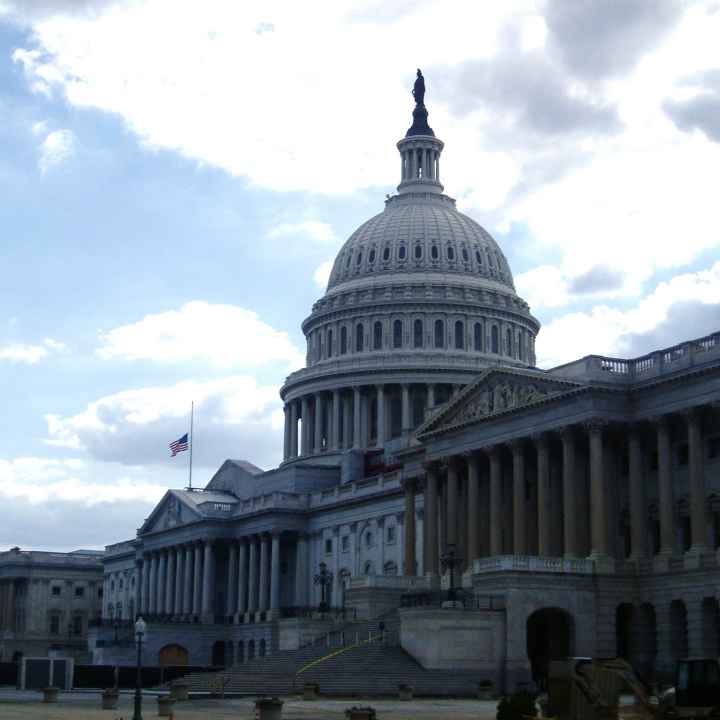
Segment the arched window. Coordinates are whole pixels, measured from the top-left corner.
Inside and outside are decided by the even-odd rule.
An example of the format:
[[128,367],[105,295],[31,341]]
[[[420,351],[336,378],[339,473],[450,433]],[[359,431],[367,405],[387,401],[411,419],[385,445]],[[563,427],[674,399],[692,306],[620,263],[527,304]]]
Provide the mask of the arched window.
[[397,319],[393,323],[393,347],[397,349],[402,347],[402,343],[403,325],[401,320]]
[[422,258],[422,249],[423,251],[422,245],[418,244],[417,244],[414,249],[415,259],[419,259],[418,260]]
[[423,348],[423,321],[420,319],[415,319],[413,326],[413,346],[416,348]]
[[455,257],[455,252],[453,247],[448,245],[447,250],[447,256],[448,260],[453,261],[454,261]]
[[382,330],[382,323],[379,321],[375,321],[373,329],[373,350],[381,350],[382,348],[383,333]]
[[333,354],[333,332],[330,328],[327,333],[327,349],[326,353],[328,358],[331,358]]
[[480,251],[481,250],[476,250],[476,254],[475,252],[477,262],[480,266],[481,265],[483,264],[482,255]]
[[398,572],[398,568],[397,564],[393,561],[389,561],[384,564],[383,570],[383,574],[387,576],[397,576]]
[[499,334],[497,326],[493,325],[491,331],[491,352],[495,354],[499,354]]
[[350,251],[347,255],[346,264],[346,270],[349,269],[351,262],[352,257]]
[[462,255],[464,263],[469,261],[469,256],[467,248],[464,245],[462,248]]
[[346,326],[342,326],[340,332],[340,354],[342,355],[346,354],[347,350],[347,330]]
[[363,573],[367,576],[374,575],[374,569],[373,565],[371,561],[367,561],[364,566],[363,569]]
[[459,320],[455,322],[455,348],[461,350],[465,348],[464,325],[462,321]]
[[445,348],[445,335],[444,324],[443,320],[439,319],[435,321],[434,330],[434,346],[437,348]]
[[437,245],[432,245],[431,252],[431,259],[433,260],[437,260],[439,256],[439,253]]
[[374,248],[372,248],[369,254],[369,263],[372,264],[374,263],[376,255],[376,252]]
[[481,352],[483,349],[483,341],[482,323],[476,322],[474,326],[474,350],[477,352]]
[[513,357],[513,350],[512,333],[510,329],[506,329],[506,355]]
[[315,358],[318,362],[321,358],[321,336],[320,332],[316,332],[314,338],[315,336]]
[[383,261],[387,262],[389,260],[390,256],[390,247],[386,246],[383,251]]
[[364,331],[362,323],[358,323],[356,326],[355,351],[358,352],[362,352],[363,350]]
[[517,344],[518,348],[518,359],[525,360],[525,350],[524,335],[521,331],[518,336],[518,342]]
[[405,245],[401,245],[398,252],[398,256],[400,260],[404,260],[406,256],[406,249]]
[[361,265],[362,259],[362,251],[359,251],[356,258],[356,265],[359,266]]

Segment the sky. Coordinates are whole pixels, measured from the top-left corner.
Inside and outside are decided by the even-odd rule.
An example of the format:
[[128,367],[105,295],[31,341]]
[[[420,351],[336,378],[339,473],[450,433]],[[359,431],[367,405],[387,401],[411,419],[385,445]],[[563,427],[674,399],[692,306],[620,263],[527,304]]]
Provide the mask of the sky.
[[303,364],[302,322],[324,290],[333,258],[356,227],[379,211],[399,180],[396,144],[410,124],[415,67],[425,73],[430,124],[445,143],[441,170],[446,191],[499,241],[514,273],[516,287],[543,326],[537,341],[538,365],[547,368],[590,354],[632,357],[720,329],[720,227],[717,221],[720,148],[720,1],[495,0],[378,0],[239,3],[232,0],[0,0],[0,382],[3,412],[0,452],[0,547],[63,549],[95,547],[131,538],[166,490],[187,484],[187,452],[171,459],[167,445],[188,430],[190,403],[195,402],[194,480],[204,485],[227,457],[246,459],[267,470],[282,459],[282,407],[277,393],[286,375]]

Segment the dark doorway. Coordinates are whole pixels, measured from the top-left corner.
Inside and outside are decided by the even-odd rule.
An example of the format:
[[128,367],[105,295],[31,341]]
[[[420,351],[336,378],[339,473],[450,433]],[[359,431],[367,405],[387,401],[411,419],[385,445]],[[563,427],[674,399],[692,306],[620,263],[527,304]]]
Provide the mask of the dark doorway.
[[163,647],[159,652],[159,664],[162,666],[187,666],[189,663],[189,655],[187,649],[182,646],[175,644],[171,644]]
[[213,644],[212,651],[212,659],[211,664],[216,667],[225,667],[226,663],[226,644],[222,641],[217,641]]
[[546,689],[548,669],[550,661],[567,657],[571,655],[572,626],[572,617],[566,612],[557,608],[545,608],[532,613],[527,620],[527,651],[531,666],[532,677],[537,686],[542,690]]

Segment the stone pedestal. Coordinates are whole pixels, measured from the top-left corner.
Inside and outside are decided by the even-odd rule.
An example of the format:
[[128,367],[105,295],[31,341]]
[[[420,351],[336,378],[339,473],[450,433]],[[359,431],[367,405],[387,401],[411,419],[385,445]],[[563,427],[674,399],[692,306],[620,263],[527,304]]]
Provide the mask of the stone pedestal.
[[113,688],[103,690],[101,700],[101,708],[107,710],[113,710],[117,708],[118,701],[119,697],[119,691]]
[[163,696],[158,696],[157,700],[158,708],[158,716],[165,717],[172,717],[172,711],[175,701],[168,695]]
[[398,699],[402,701],[409,701],[413,699],[413,688],[411,685],[403,684],[398,684]]
[[281,720],[282,716],[282,710],[283,702],[276,697],[270,698],[262,697],[255,700],[255,716],[256,720]]
[[303,690],[303,700],[315,700],[319,698],[320,692],[319,685],[316,683],[305,683]]
[[43,703],[56,703],[58,700],[59,688],[55,687],[47,687],[43,689]]

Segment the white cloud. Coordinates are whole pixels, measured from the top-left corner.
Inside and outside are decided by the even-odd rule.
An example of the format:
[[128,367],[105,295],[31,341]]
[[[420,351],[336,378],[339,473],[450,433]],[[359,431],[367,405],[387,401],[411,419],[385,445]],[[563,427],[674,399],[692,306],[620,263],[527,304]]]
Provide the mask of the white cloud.
[[[545,367],[561,364],[589,354],[612,355],[622,355],[633,348],[635,336],[650,333],[664,322],[676,306],[688,303],[694,303],[704,306],[716,306],[716,329],[720,330],[720,261],[706,271],[682,274],[658,285],[633,308],[625,310],[599,305],[586,312],[574,312],[563,315],[543,326],[537,341],[538,365]],[[693,339],[686,334],[689,323],[678,327],[680,334],[673,342]]]
[[268,232],[268,237],[274,238],[279,237],[291,237],[301,235],[309,238],[321,244],[331,244],[336,243],[338,239],[332,227],[327,223],[320,221],[304,221],[297,223],[281,223],[272,228]]
[[283,414],[277,386],[261,385],[251,376],[235,375],[219,379],[185,381],[169,386],[148,387],[122,391],[91,402],[83,411],[71,416],[46,415],[48,430],[47,444],[77,450],[85,450],[96,460],[134,465],[161,464],[176,466],[183,463],[183,458],[171,459],[167,444],[189,430],[189,414],[191,402],[195,403],[195,428],[194,463],[216,469],[226,457],[240,457],[264,466],[274,465],[281,457]]
[[101,347],[95,352],[104,359],[149,360],[162,363],[174,363],[200,360],[221,368],[258,367],[278,362],[289,368],[301,367],[305,357],[293,344],[286,332],[276,330],[260,320],[255,312],[236,306],[193,301],[176,310],[148,315],[137,322],[100,333]]
[[47,121],[37,121],[32,126],[32,131],[34,135],[38,136],[42,135],[42,136],[46,135],[48,127]]
[[2,346],[0,346],[0,360],[4,360],[15,363],[36,364],[47,357],[52,352],[62,351],[66,348],[65,344],[51,338],[46,338],[42,344],[26,344],[18,343]]
[[333,266],[333,260],[326,260],[318,266],[313,275],[313,279],[318,288],[324,291],[327,286]]
[[62,164],[74,155],[76,143],[74,134],[70,130],[64,129],[60,129],[49,133],[40,145],[40,157],[38,163],[41,173],[45,174],[52,168]]

